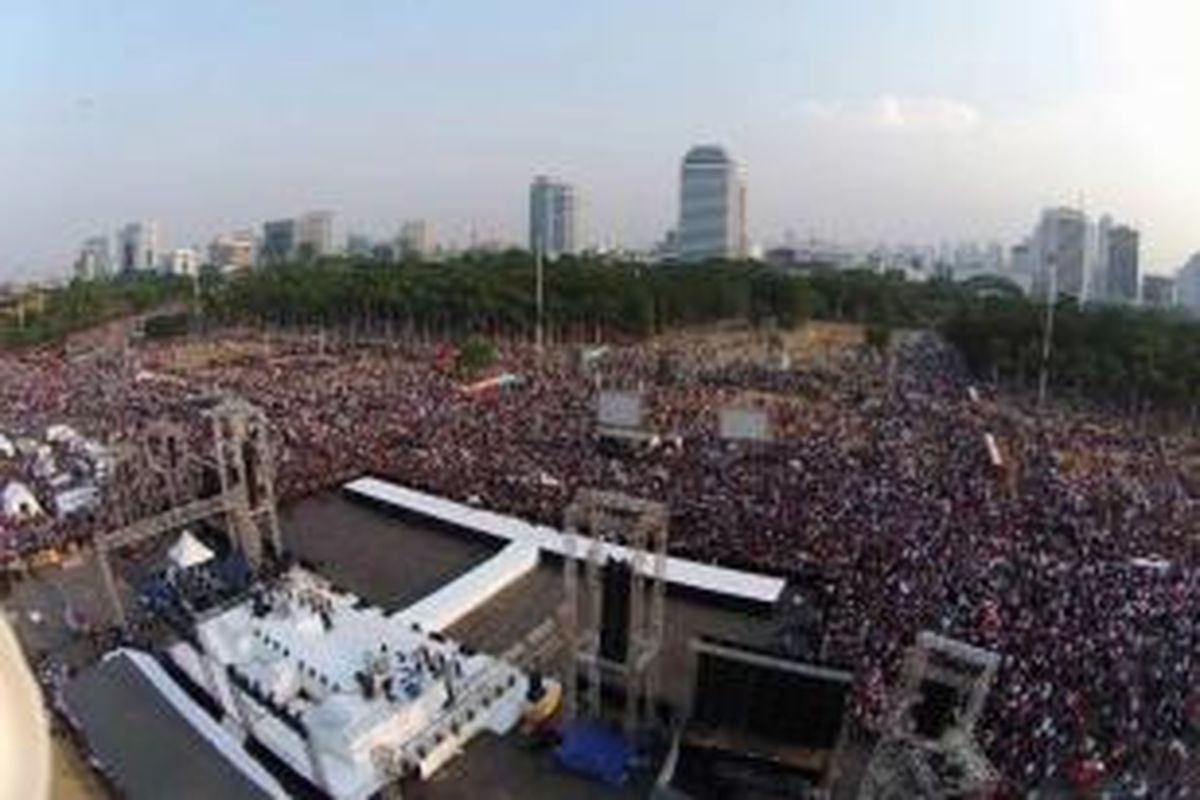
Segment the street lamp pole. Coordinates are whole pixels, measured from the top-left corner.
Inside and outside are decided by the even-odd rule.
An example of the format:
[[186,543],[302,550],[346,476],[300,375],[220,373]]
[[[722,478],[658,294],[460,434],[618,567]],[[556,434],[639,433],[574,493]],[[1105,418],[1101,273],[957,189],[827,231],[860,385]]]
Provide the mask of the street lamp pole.
[[1054,325],[1057,296],[1057,269],[1056,258],[1052,255],[1048,262],[1049,272],[1048,297],[1043,335],[1037,406],[1040,413],[1043,409],[1048,388],[1049,367],[1052,355]]
[[544,277],[543,248],[540,235],[535,247],[535,272],[536,312],[535,343],[538,356],[542,355],[544,347]]

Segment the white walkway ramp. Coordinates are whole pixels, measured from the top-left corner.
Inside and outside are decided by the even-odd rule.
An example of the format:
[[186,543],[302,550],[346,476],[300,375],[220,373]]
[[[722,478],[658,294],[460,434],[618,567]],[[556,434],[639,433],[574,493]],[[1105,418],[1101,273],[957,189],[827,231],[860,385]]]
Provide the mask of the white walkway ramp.
[[441,632],[489,600],[499,592],[533,570],[539,564],[540,548],[524,542],[511,542],[497,554],[413,604],[392,616],[406,623],[418,623],[426,632]]
[[[558,530],[544,526],[534,525],[518,518],[475,508],[379,479],[366,477],[345,484],[346,491],[371,500],[501,539],[514,544],[519,544],[559,556],[565,556],[564,537]],[[669,584],[742,601],[767,604],[775,603],[784,589],[785,581],[776,577],[710,565],[674,557],[667,557],[665,577]],[[609,544],[610,553],[618,557],[626,555],[625,548]],[[498,556],[458,580],[466,580],[481,569],[488,567]],[[437,592],[426,600],[432,600],[442,592]],[[514,552],[513,563],[518,558]]]

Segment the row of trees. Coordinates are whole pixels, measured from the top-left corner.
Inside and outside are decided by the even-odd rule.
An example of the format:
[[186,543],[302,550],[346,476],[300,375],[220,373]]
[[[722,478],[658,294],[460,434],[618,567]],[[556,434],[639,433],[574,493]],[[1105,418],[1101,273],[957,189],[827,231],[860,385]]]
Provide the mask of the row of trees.
[[[1032,391],[1038,383],[1046,307],[1026,298],[1016,286],[1002,279],[908,281],[899,273],[823,270],[787,273],[749,262],[652,266],[565,258],[544,267],[544,321],[552,337],[583,340],[643,337],[681,326],[738,319],[757,325],[767,320],[791,329],[812,318],[865,323],[878,340],[897,327],[937,328],[961,350],[970,368],[981,378],[996,381],[1015,391]],[[206,294],[209,314],[228,321],[257,320],[286,325],[358,326],[369,330],[417,329],[442,336],[493,335],[531,336],[536,316],[535,268],[529,253],[512,252],[445,263],[392,265],[342,260],[256,271],[212,286]],[[1127,410],[1193,411],[1200,394],[1200,325],[1175,315],[1125,308],[1083,308],[1065,301],[1057,308],[1050,387],[1073,399],[1110,404]]]
[[[1200,324],[1180,316],[1163,312],[1114,307],[1080,309],[1075,303],[1062,302],[1054,309],[1053,336],[1049,370],[1052,389],[1077,401],[1108,404],[1132,415],[1150,411],[1169,416],[1185,415],[1194,424],[1200,399]],[[987,298],[967,300],[941,325],[948,339],[959,348],[973,372],[1017,390],[1032,390],[1042,365],[1042,349],[1047,320],[1046,308],[1021,299]]]
[[[383,265],[369,262],[327,261],[309,267],[285,266],[253,272],[212,287],[205,294],[208,314],[227,321],[260,320],[283,325],[362,326],[370,329],[413,328],[449,336],[477,332],[499,335],[529,335],[537,313],[534,266],[525,254],[513,252],[490,259],[433,264]],[[666,327],[715,319],[757,317],[771,313],[800,321],[807,314],[803,292],[770,292],[763,270],[737,265],[699,271],[692,280],[681,280],[682,271],[630,264],[568,263],[561,261],[546,266],[544,277],[544,321],[562,337],[583,338],[648,335]]]
[[[896,273],[818,269],[789,274],[752,262],[649,266],[638,263],[566,258],[544,265],[544,322],[552,340],[592,341],[639,338],[681,326],[738,320],[795,328],[811,318],[865,323],[877,341],[886,341],[891,328],[937,328],[959,348],[974,373],[1017,391],[1033,391],[1040,371],[1045,309],[1003,279],[987,278],[957,284],[944,280],[913,282]],[[337,328],[394,336],[417,333],[437,337],[532,337],[537,315],[536,268],[528,252],[514,251],[433,264],[416,262],[389,264],[366,260],[328,259],[310,264],[284,265],[228,276],[207,272],[200,281],[200,313],[212,324],[263,323],[278,326]],[[1200,394],[1200,325],[1172,314],[1121,308],[1084,308],[1065,302],[1057,308],[1050,384],[1058,394],[1136,411],[1148,409],[1193,414]],[[19,327],[0,328],[5,343],[40,343],[111,318],[190,298],[194,288],[189,280],[144,276],[100,283],[75,283],[50,295],[45,310]],[[175,330],[164,322],[164,335]]]
[[[586,339],[649,335],[675,327],[737,319],[757,324],[769,319],[789,329],[813,317],[916,326],[935,324],[952,306],[956,294],[952,283],[921,284],[862,271],[816,273],[802,278],[750,262],[649,266],[641,264],[565,258],[546,265],[544,272],[544,321],[563,337]],[[256,271],[205,286],[206,314],[225,321],[262,321],[282,325],[362,326],[374,330],[389,326],[410,327],[453,335],[477,332],[529,335],[535,322],[537,304],[535,267],[527,253],[513,251],[484,259],[477,257],[449,263],[392,265],[366,261],[328,260],[309,266],[289,265]]]
[[45,292],[35,304],[28,297],[17,301],[25,304],[24,312],[10,314],[0,320],[0,344],[12,347],[30,346],[59,341],[72,332],[83,330],[114,319],[144,313],[168,304],[185,301],[193,294],[192,282],[186,279],[146,274],[99,281],[75,281],[67,286]]

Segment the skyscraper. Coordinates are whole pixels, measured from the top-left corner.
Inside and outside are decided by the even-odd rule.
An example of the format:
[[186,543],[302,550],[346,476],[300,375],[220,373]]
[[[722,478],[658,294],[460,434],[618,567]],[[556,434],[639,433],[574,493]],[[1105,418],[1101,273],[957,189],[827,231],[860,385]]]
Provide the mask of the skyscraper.
[[254,264],[256,245],[254,230],[241,230],[220,235],[213,239],[209,246],[209,263],[223,272],[229,272],[252,268]]
[[678,235],[678,258],[686,262],[698,262],[710,259],[726,259],[745,258],[747,250],[745,227],[745,187],[739,166],[720,145],[695,146],[686,154],[682,162]]
[[573,186],[544,175],[535,177],[529,189],[529,248],[535,251],[539,249],[546,255],[551,257],[576,253],[579,223],[576,192]]
[[1110,250],[1109,239],[1115,223],[1109,214],[1103,214],[1094,228],[1093,246],[1090,253],[1090,260],[1091,268],[1088,295],[1087,300],[1092,301],[1104,301],[1116,298],[1110,296],[1109,262]]
[[153,221],[129,222],[118,234],[118,264],[120,272],[152,271],[157,267],[159,246],[157,223]]
[[422,219],[408,219],[401,224],[397,243],[401,258],[425,258],[430,252],[429,232],[427,222]]
[[307,260],[328,255],[333,252],[333,213],[328,211],[310,211],[300,217],[296,224],[296,240],[299,258]]
[[347,234],[346,243],[346,255],[351,257],[362,258],[370,257],[373,251],[374,243],[370,236],[362,233],[352,232]]
[[1200,317],[1200,253],[1194,254],[1179,272],[1175,281],[1175,298],[1178,304],[1186,308],[1191,315]]
[[282,264],[294,258],[297,250],[297,224],[295,219],[286,219],[267,222],[263,224],[262,245],[260,255],[263,263],[267,265]]
[[1089,260],[1087,255],[1088,220],[1082,211],[1065,207],[1044,210],[1035,235],[1035,252],[1036,268],[1034,278],[1034,295],[1045,299],[1053,293],[1056,297],[1065,295],[1080,301],[1086,300]]
[[1175,279],[1167,276],[1155,275],[1146,275],[1143,280],[1142,291],[1142,300],[1146,306],[1154,308],[1170,308],[1176,304],[1176,288]]
[[1140,299],[1140,288],[1141,280],[1139,258],[1139,232],[1128,225],[1118,225],[1114,227],[1102,226],[1102,236],[1100,241],[1101,255],[1106,281],[1104,295],[1107,300],[1123,303],[1137,303]]
[[108,237],[103,235],[90,237],[85,240],[81,248],[75,264],[75,276],[81,280],[87,281],[108,276],[111,271],[111,256]]
[[160,258],[159,269],[163,274],[176,276],[195,277],[199,274],[200,262],[199,252],[192,248],[178,248],[165,252]]

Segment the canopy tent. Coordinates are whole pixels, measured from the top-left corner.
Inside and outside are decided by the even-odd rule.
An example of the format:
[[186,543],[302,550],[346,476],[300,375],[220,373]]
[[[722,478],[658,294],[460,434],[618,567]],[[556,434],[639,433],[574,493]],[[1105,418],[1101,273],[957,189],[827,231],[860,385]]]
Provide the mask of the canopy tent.
[[168,551],[168,557],[170,561],[176,568],[185,569],[207,562],[214,558],[214,554],[212,550],[200,541],[189,531],[184,531],[176,542]]
[[4,518],[22,521],[33,519],[44,515],[44,511],[35,496],[26,485],[16,481],[11,481],[5,487],[0,497],[0,504],[2,504]]
[[47,428],[45,437],[47,442],[54,444],[66,444],[77,440],[81,438],[79,434],[70,426],[63,424],[54,424]]
[[11,459],[16,457],[17,451],[13,441],[0,432],[0,458]]

